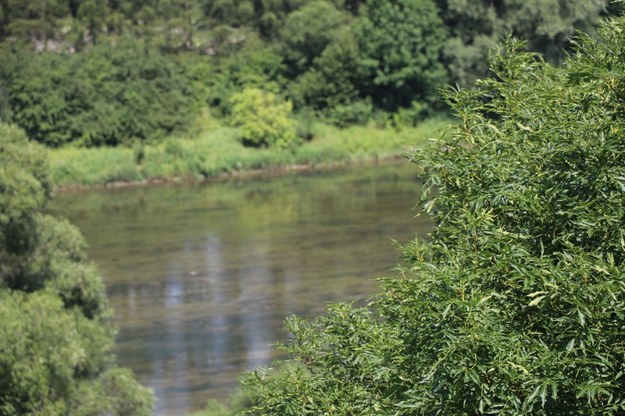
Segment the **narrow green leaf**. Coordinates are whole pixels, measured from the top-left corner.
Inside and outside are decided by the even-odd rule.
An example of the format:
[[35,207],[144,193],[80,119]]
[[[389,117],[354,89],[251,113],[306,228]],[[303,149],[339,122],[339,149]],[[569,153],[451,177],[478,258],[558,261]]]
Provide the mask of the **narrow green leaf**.
[[544,296],[540,296],[531,301],[528,305],[529,307],[533,307],[538,305],[546,296],[547,295],[542,295]]

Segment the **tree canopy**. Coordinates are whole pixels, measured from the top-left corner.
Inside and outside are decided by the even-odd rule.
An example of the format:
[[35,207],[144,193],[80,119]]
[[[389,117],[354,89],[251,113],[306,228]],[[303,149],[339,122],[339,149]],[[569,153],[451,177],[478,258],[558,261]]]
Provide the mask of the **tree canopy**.
[[21,129],[0,123],[0,405],[0,414],[10,416],[31,414],[52,415],[151,415],[152,393],[137,383],[129,370],[116,367],[112,352],[115,331],[111,321],[112,317],[102,282],[93,264],[89,263],[85,255],[85,243],[78,230],[67,222],[45,214],[44,208],[51,191],[45,152],[41,146],[29,141]]
[[565,51],[571,47],[570,38],[580,31],[593,34],[601,16],[613,11],[608,9],[610,2],[603,0],[575,0],[563,2],[556,0],[535,0],[531,1],[515,0],[492,1],[488,0],[437,0],[441,16],[449,30],[449,35],[444,50],[444,62],[448,66],[452,81],[468,88],[476,79],[488,76],[488,66],[486,58],[489,49],[505,36],[510,35],[526,40],[529,49],[542,54],[548,62],[556,64],[563,60]]
[[257,405],[253,409],[262,415],[346,414],[459,415],[495,414],[518,415],[592,415],[619,414],[625,410],[625,386],[623,382],[625,275],[625,158],[622,73],[625,69],[625,18],[604,22],[596,39],[583,35],[576,40],[576,52],[559,68],[546,63],[541,56],[525,51],[523,43],[511,39],[502,44],[490,61],[494,77],[478,83],[474,89],[448,91],[446,96],[460,122],[427,149],[416,151],[410,156],[427,178],[421,206],[432,215],[437,224],[429,242],[416,241],[403,247],[402,279],[382,279],[382,289],[365,308],[342,304],[330,305],[327,315],[308,322],[291,316],[286,323],[294,338],[284,347],[294,357],[287,368],[276,375],[257,371],[246,376],[242,383]]
[[261,88],[294,103],[294,114],[307,113],[335,125],[364,124],[373,119],[381,125],[408,120],[413,124],[431,113],[448,111],[438,91],[449,83],[470,86],[475,79],[488,76],[486,54],[507,33],[526,40],[530,50],[542,53],[548,62],[560,64],[571,46],[569,39],[579,29],[592,34],[601,17],[617,13],[619,8],[605,0],[468,1],[464,0],[287,0],[23,0],[1,0],[0,11],[0,119],[21,126],[33,140],[52,146],[114,146],[148,140],[159,141],[165,136],[188,134],[193,120],[208,112],[230,123],[231,97],[247,88]]

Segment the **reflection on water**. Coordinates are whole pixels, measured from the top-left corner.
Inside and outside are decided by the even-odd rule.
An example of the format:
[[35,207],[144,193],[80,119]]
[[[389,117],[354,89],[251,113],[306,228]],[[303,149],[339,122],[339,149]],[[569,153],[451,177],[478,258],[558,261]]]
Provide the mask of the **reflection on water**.
[[99,266],[115,311],[119,328],[117,352],[120,364],[132,368],[143,383],[154,389],[158,400],[156,414],[179,414],[202,407],[208,398],[224,399],[235,386],[238,373],[269,363],[281,355],[271,344],[288,336],[282,329],[284,317],[294,313],[308,318],[322,313],[325,302],[364,299],[376,290],[375,277],[392,275],[399,256],[390,239],[404,242],[427,233],[430,227],[426,217],[414,218],[419,185],[412,165],[403,164],[361,168],[339,173],[284,177],[252,182],[121,190],[58,195],[51,210],[63,214],[80,227],[90,246],[89,253]]

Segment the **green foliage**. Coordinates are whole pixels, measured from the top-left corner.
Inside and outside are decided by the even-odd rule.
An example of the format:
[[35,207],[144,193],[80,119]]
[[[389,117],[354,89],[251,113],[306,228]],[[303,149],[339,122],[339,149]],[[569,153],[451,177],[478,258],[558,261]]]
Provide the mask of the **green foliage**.
[[480,83],[472,90],[449,91],[447,97],[460,122],[428,150],[415,151],[411,157],[427,177],[422,203],[437,223],[428,243],[415,242],[402,248],[406,263],[400,268],[405,278],[382,280],[382,289],[364,309],[342,304],[329,306],[327,315],[309,322],[290,317],[286,323],[294,338],[284,347],[300,365],[280,377],[268,377],[261,371],[246,375],[244,386],[257,404],[253,409],[265,415],[345,414],[458,415],[596,415],[619,414],[625,410],[625,386],[623,382],[625,273],[625,153],[623,111],[625,56],[625,18],[603,24],[597,40],[582,36],[576,55],[558,70],[535,55],[523,51],[520,42],[509,40],[492,59],[491,68],[496,77]]
[[315,0],[293,13],[289,14],[280,33],[282,50],[281,54],[284,58],[290,71],[295,74],[303,73],[323,51],[334,38],[334,33],[346,23],[345,14],[326,1]]
[[367,90],[377,105],[387,109],[395,110],[399,107],[409,105],[413,100],[436,101],[437,89],[443,86],[446,81],[445,69],[440,62],[439,58],[446,35],[444,26],[437,14],[437,8],[432,0],[368,0],[365,15],[359,23],[357,36],[362,54],[362,63],[370,72],[370,81]]
[[32,139],[51,146],[57,146],[72,142],[87,146],[120,144],[131,138],[155,138],[182,128],[189,122],[193,101],[187,98],[189,85],[182,68],[156,50],[130,39],[125,39],[115,46],[103,44],[81,54],[48,53],[34,54],[22,48],[12,51],[6,46],[3,50],[3,59],[0,63],[0,77],[6,80],[6,88],[9,102],[13,111],[12,121],[22,127]]
[[[300,164],[317,165],[391,157],[395,157],[415,144],[425,142],[434,132],[448,124],[449,120],[433,118],[421,123],[416,127],[405,127],[400,130],[355,126],[341,129],[316,121],[311,113],[305,114],[296,114],[298,124],[296,128],[302,143],[295,149],[245,147],[241,142],[238,129],[215,126],[194,138],[178,138],[158,143],[146,143],[143,148],[144,156],[139,166],[136,162],[135,151],[129,148],[70,148],[54,149],[50,151],[50,168],[53,181],[58,187],[98,186],[120,181],[204,180],[219,177],[226,174],[258,168],[278,169],[286,165]],[[306,140],[312,134],[314,139]]]
[[303,0],[288,0],[284,1],[268,0],[201,0],[203,12],[210,20],[231,26],[250,25],[260,32],[266,38],[272,38],[276,37],[287,15],[307,3]]
[[232,113],[232,120],[235,126],[239,128],[243,142],[255,146],[274,146],[285,148],[295,145],[297,137],[294,123],[290,116],[292,105],[290,101],[280,102],[275,94],[254,88],[248,88],[230,97],[233,104]]
[[345,125],[352,118],[363,123],[360,117],[343,117],[370,101],[375,112],[387,112],[391,118],[418,121],[424,115],[408,115],[414,102],[427,108],[422,114],[443,109],[437,90],[450,79],[464,87],[488,73],[485,55],[506,32],[528,40],[529,48],[544,53],[548,62],[561,62],[563,55],[561,48],[570,46],[569,37],[579,29],[592,32],[600,16],[619,14],[619,6],[606,0],[503,0],[499,1],[433,0],[127,0],[1,0],[0,11],[0,120],[20,125],[32,139],[53,147],[75,144],[82,146],[116,146],[135,139],[159,140],[172,133],[181,133],[205,105],[227,119],[231,112],[230,97],[250,86],[289,97],[297,110],[308,107],[326,121]]
[[249,412],[249,410],[253,405],[249,397],[244,393],[238,390],[236,393],[232,394],[228,401],[228,405],[226,406],[220,403],[216,400],[209,400],[205,407],[202,411],[191,414],[190,416],[234,416],[242,412],[246,411],[246,414],[253,416],[258,414],[253,412]]
[[8,416],[30,414],[55,415],[150,415],[152,398],[150,392],[139,386],[128,370],[111,367],[107,353],[112,347],[113,337],[108,328],[99,322],[87,319],[78,312],[66,309],[60,298],[53,293],[39,292],[28,294],[0,290],[0,348],[3,353],[0,357],[0,413]]
[[0,413],[7,416],[28,414],[57,415],[147,415],[151,413],[152,394],[137,383],[128,371],[115,368],[112,353],[114,330],[111,324],[111,314],[103,285],[93,265],[87,262],[84,242],[78,230],[66,222],[42,213],[51,188],[46,156],[40,146],[28,141],[23,131],[14,126],[0,124],[0,239],[0,367]]
[[[593,34],[600,15],[607,12],[609,0],[571,0],[564,2],[556,0],[538,0],[534,1],[506,0],[495,2],[484,0],[478,1],[456,0],[438,0],[441,15],[451,35],[444,48],[444,61],[448,67],[452,80],[462,86],[469,86],[478,78],[487,77],[488,71],[487,52],[507,33],[527,41],[529,49],[544,54],[547,61],[553,63],[560,63],[564,57],[564,51],[571,46],[569,40],[578,30]],[[609,13],[617,13],[615,9]]]
[[0,176],[2,180],[2,193],[0,193],[0,226],[5,227],[12,223],[17,223],[19,218],[29,217],[42,208],[45,201],[51,191],[51,183],[48,175],[46,158],[43,149],[28,141],[23,131],[15,126],[0,124],[0,168]]
[[360,98],[361,94],[365,93],[363,86],[366,82],[367,72],[361,64],[361,55],[359,47],[351,27],[347,27],[335,33],[332,40],[318,57],[314,58],[313,67],[298,77],[296,81],[290,85],[289,91],[294,101],[299,107],[308,106],[323,114],[331,111],[338,106],[347,106]]
[[348,104],[338,104],[328,111],[328,117],[332,123],[340,127],[346,127],[350,125],[366,125],[370,119],[373,111],[372,103],[368,100],[358,100],[360,101],[355,101]]
[[220,62],[218,66],[206,81],[208,85],[208,102],[212,107],[216,108],[221,115],[226,116],[230,114],[232,102],[230,99],[233,94],[238,93],[247,88],[256,88],[278,94],[282,89],[285,82],[283,77],[284,67],[282,57],[272,50],[254,41],[251,41],[238,53],[228,57]]

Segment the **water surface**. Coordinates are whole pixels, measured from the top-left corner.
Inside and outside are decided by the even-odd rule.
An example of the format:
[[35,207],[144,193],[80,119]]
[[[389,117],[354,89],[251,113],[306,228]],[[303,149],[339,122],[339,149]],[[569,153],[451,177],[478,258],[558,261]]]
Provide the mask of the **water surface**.
[[414,209],[420,185],[413,166],[405,164],[375,167],[361,167],[339,172],[288,176],[254,181],[185,186],[174,186],[60,194],[53,202],[51,211],[64,215],[79,226],[89,245],[89,254],[98,265],[106,285],[119,327],[117,351],[120,364],[132,368],[141,382],[154,389],[157,397],[156,415],[176,415],[201,408],[209,397],[224,400],[236,384],[237,374],[269,363],[281,355],[272,344],[287,337],[283,329],[283,318],[290,314],[312,317],[321,313],[326,302],[362,300],[376,291],[376,277],[392,275],[400,256],[391,241],[405,242],[428,233],[431,226],[425,217],[417,217]]

